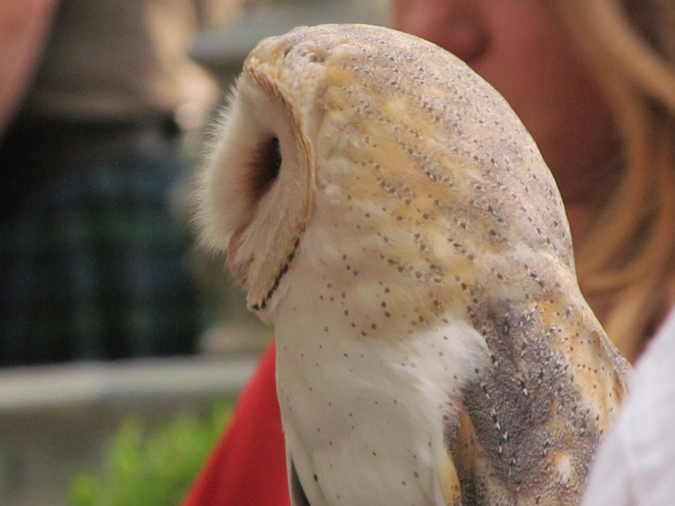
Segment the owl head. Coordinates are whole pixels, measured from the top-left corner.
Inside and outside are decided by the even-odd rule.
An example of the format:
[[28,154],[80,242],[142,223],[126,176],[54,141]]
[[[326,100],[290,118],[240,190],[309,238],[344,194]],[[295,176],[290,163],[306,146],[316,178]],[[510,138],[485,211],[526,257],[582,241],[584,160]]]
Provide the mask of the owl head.
[[204,242],[214,249],[227,249],[229,268],[248,293],[249,306],[263,317],[283,294],[283,285],[300,254],[329,268],[351,268],[358,263],[375,277],[389,276],[398,280],[410,299],[435,290],[453,294],[467,284],[476,290],[499,274],[503,286],[533,282],[511,274],[514,261],[531,269],[543,256],[573,271],[569,233],[558,191],[532,139],[503,98],[458,58],[429,42],[390,29],[364,25],[326,25],[295,30],[285,35],[263,40],[247,57],[198,183],[198,219]]

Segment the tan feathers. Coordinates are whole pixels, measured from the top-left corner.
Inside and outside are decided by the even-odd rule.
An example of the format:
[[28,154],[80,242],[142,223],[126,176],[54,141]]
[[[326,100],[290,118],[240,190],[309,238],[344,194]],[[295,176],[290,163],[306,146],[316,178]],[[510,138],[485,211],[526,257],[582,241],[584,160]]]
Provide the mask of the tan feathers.
[[[275,326],[278,346],[278,385],[296,505],[306,496],[312,505],[443,504],[451,495],[459,504],[576,504],[599,435],[610,426],[622,394],[626,364],[610,343],[577,288],[568,226],[556,186],[533,141],[501,96],[460,61],[431,43],[387,29],[360,25],[329,25],[302,29],[261,42],[248,58],[200,190],[201,222],[206,240],[217,248],[229,247],[229,265],[248,292],[249,307]],[[448,477],[448,469],[457,469],[457,478]]]

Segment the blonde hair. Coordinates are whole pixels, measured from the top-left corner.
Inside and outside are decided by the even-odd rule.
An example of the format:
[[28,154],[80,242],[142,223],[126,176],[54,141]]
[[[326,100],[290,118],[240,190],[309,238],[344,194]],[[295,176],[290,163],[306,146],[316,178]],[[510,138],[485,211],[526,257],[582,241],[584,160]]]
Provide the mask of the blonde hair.
[[594,299],[609,301],[610,307],[602,319],[609,336],[630,360],[634,360],[667,313],[675,297],[675,65],[675,1],[665,0],[547,0],[554,5],[594,72],[607,98],[623,140],[623,174],[610,197],[599,207],[591,232],[577,250],[577,267],[581,288],[592,304]]

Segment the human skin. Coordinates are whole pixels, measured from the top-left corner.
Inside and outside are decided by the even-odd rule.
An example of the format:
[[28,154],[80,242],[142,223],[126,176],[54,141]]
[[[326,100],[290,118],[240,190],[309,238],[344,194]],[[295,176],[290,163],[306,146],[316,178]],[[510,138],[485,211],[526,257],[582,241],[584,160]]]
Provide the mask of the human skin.
[[58,0],[7,0],[0,2],[0,77],[0,135],[0,139],[6,126],[24,94],[36,67],[49,30]]
[[550,6],[540,0],[390,0],[392,19],[395,28],[427,39],[457,55],[497,89],[508,101],[532,135],[555,177],[565,203],[574,241],[578,245],[587,233],[594,208],[616,180],[619,146],[619,140],[611,113],[587,66]]

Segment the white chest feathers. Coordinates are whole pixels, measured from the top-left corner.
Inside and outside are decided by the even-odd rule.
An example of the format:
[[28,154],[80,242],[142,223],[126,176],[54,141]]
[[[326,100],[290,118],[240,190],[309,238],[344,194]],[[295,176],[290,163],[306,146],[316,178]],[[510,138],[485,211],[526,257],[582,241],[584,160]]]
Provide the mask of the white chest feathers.
[[[331,302],[329,292],[309,283],[290,286],[276,323],[278,392],[289,455],[289,465],[294,465],[311,506],[347,504],[352,506],[431,505],[445,504],[442,490],[448,455],[444,439],[446,428],[457,426],[462,385],[469,379],[478,377],[474,369],[488,365],[488,354],[482,339],[475,330],[462,323],[452,323],[411,336],[403,331],[384,336],[364,336],[352,326],[339,297]],[[321,291],[326,292],[323,307],[308,303]]]

